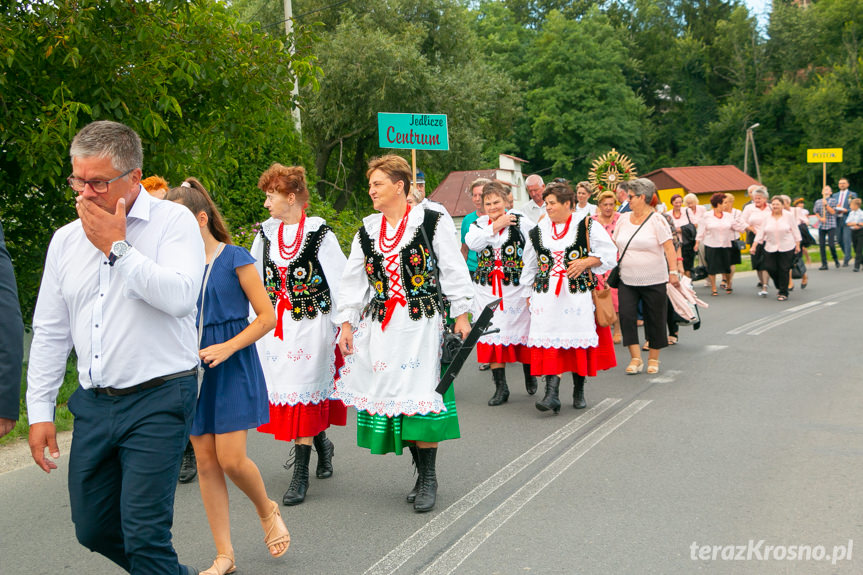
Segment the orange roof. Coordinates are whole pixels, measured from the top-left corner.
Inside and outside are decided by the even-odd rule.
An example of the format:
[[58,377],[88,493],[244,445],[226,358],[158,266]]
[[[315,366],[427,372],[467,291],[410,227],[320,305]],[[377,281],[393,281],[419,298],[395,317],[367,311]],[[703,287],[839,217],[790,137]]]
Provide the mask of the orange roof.
[[718,192],[744,191],[751,185],[760,183],[735,166],[731,165],[723,165],[721,166],[695,166],[657,169],[643,176],[653,182],[659,190],[677,188],[683,188],[687,193],[704,194],[710,194]]
[[495,180],[497,169],[461,171],[452,172],[441,182],[429,196],[430,199],[441,203],[452,217],[463,217],[475,211],[470,186],[473,181],[481,177]]

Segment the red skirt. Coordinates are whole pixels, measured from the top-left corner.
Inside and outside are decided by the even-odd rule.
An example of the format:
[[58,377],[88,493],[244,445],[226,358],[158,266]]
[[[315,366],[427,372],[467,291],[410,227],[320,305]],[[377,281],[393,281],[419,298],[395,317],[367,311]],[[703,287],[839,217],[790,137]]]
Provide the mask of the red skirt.
[[504,364],[511,363],[529,363],[531,355],[529,347],[519,344],[512,345],[488,344],[478,342],[476,345],[477,359],[479,363],[500,363]]
[[340,401],[336,400],[326,400],[316,404],[278,405],[269,404],[270,419],[269,423],[257,427],[258,432],[273,434],[276,440],[291,441],[299,437],[313,437],[325,430],[331,425],[346,426],[347,407]]
[[567,372],[573,372],[583,376],[595,376],[598,371],[610,369],[617,365],[610,327],[598,327],[597,332],[599,339],[597,346],[589,348],[551,348],[533,347],[529,348],[531,353],[530,358],[531,374],[536,376],[549,375],[560,375]]

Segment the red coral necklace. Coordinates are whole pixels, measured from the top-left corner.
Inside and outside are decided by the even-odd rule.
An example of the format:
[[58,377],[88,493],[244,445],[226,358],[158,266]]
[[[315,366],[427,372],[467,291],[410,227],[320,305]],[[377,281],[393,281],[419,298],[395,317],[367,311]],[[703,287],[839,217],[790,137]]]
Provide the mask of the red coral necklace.
[[407,220],[411,207],[408,203],[406,211],[400,222],[392,239],[386,237],[386,232],[387,224],[386,217],[382,215],[381,227],[380,229],[378,246],[380,251],[383,253],[389,252],[399,244],[406,230]]
[[298,225],[296,235],[294,239],[290,244],[286,246],[284,240],[284,222],[280,223],[278,234],[278,244],[280,256],[285,260],[290,261],[296,256],[301,246],[304,232],[304,228],[306,217],[305,212],[303,211]]
[[563,239],[567,234],[571,223],[572,217],[571,213],[565,224],[562,232],[560,233],[557,232],[557,225],[552,221],[552,239],[557,240]]

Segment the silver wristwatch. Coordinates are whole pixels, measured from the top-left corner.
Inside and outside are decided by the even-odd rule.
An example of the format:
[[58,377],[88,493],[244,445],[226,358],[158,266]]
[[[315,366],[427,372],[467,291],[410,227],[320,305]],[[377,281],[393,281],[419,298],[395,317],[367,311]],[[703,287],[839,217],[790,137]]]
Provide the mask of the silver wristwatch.
[[112,243],[111,249],[108,257],[109,265],[113,266],[116,261],[128,253],[132,246],[125,239],[120,241],[116,241]]

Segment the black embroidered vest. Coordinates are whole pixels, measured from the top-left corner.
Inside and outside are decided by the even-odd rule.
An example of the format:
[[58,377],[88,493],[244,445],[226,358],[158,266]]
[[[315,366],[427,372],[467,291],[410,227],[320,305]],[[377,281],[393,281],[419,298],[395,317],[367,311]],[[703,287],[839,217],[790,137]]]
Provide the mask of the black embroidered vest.
[[[533,286],[534,291],[538,293],[547,293],[553,278],[555,263],[554,257],[551,251],[543,244],[539,225],[528,232],[530,240],[537,254],[537,263],[538,267]],[[564,250],[563,263],[564,270],[573,261],[587,256],[587,237],[591,220],[588,215],[578,223],[575,242]],[[571,293],[586,292],[595,289],[595,277],[586,270],[575,278],[568,278],[568,288]]]
[[[412,240],[398,252],[400,263],[399,271],[409,316],[413,320],[418,320],[424,317],[432,318],[436,312],[442,313],[437,293],[437,282],[435,270],[436,258],[432,246],[428,245],[421,230],[425,229],[429,243],[433,241],[434,236],[441,214],[432,210],[425,210],[423,226],[417,229]],[[383,322],[386,315],[386,305],[390,288],[390,283],[386,258],[394,256],[396,252],[391,252],[387,257],[374,249],[374,242],[363,225],[359,231],[360,244],[365,258],[365,269],[372,293],[372,299],[363,311],[362,317],[370,317],[372,321]]]
[[292,306],[291,313],[292,320],[300,321],[305,317],[312,319],[316,317],[318,312],[329,314],[332,308],[330,289],[318,257],[319,248],[327,232],[332,230],[329,226],[322,225],[317,230],[306,234],[304,246],[298,256],[290,262],[282,277],[282,272],[270,256],[270,241],[261,229],[260,233],[263,243],[263,255],[264,285],[273,305],[277,305],[281,294],[286,294]]
[[[509,227],[509,234],[507,239],[501,247],[501,257],[503,276],[502,284],[518,286],[523,265],[523,251],[525,244],[525,239],[520,229],[520,223],[521,215],[516,215],[516,222]],[[484,286],[490,284],[489,275],[495,270],[495,249],[489,245],[478,252],[478,261],[477,268],[473,275],[473,282]]]

